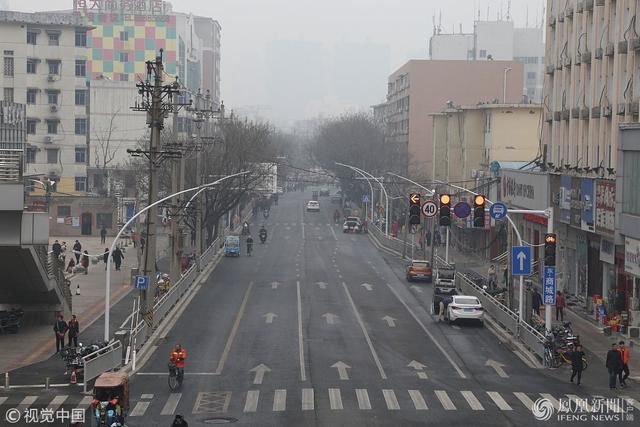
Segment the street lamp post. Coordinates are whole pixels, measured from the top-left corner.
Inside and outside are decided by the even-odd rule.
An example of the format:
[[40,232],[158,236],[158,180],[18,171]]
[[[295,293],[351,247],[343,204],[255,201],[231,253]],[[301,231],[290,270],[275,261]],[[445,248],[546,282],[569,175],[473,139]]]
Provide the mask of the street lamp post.
[[510,67],[504,69],[503,82],[503,103],[506,103],[507,83],[507,74],[513,69]]

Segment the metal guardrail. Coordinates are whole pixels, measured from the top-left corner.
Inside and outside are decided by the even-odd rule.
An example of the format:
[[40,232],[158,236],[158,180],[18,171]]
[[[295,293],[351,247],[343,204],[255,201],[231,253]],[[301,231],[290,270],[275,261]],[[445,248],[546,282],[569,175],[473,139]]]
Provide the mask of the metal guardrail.
[[112,342],[107,346],[100,349],[83,357],[82,356],[84,379],[83,384],[84,392],[87,393],[87,383],[101,374],[122,365],[122,346],[120,341],[117,340]]

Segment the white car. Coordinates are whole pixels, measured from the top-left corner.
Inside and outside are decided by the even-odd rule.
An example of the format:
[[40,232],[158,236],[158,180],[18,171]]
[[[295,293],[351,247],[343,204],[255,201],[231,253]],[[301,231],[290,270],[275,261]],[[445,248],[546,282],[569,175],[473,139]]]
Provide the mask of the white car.
[[357,217],[347,217],[343,225],[343,233],[347,233],[351,231],[353,232],[360,233],[362,229],[362,224],[359,218]]
[[459,319],[463,319],[476,320],[483,324],[483,317],[484,311],[480,301],[475,296],[459,295],[454,295],[451,302],[447,305],[447,317],[450,323],[454,322]]
[[312,201],[314,200],[307,202],[306,210],[308,211],[312,211],[319,212],[320,210],[319,202],[317,201]]

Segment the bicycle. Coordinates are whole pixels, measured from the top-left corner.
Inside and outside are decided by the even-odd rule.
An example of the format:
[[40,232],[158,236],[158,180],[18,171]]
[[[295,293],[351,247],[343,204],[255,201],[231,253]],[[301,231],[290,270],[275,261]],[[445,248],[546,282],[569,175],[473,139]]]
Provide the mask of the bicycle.
[[171,391],[175,390],[181,387],[183,381],[184,373],[183,369],[179,368],[173,363],[169,363],[169,371],[168,384]]
[[251,245],[247,245],[247,252],[248,256],[251,256],[252,250],[252,245],[250,244]]

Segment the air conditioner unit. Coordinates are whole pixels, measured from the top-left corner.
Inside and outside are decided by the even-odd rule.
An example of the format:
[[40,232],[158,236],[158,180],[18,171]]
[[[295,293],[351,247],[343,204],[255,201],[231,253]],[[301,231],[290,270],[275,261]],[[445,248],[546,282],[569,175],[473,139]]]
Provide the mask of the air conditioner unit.
[[605,2],[605,0],[595,0],[595,5],[598,6],[604,6]]
[[44,139],[44,143],[49,144],[53,142],[53,137],[49,136],[45,136]]
[[565,11],[565,16],[568,18],[572,18],[573,14],[573,7],[568,7]]
[[618,53],[622,54],[626,54],[628,49],[628,43],[625,39],[625,41],[620,41],[618,44]]
[[626,104],[624,103],[618,103],[616,113],[617,111],[617,115],[623,115],[625,114]]
[[601,59],[603,55],[603,48],[597,47],[594,52],[594,57],[597,59]]
[[601,107],[597,106],[599,107],[592,107],[591,112],[591,117],[594,118],[600,118],[601,116]]
[[606,106],[602,108],[602,115],[605,117],[611,117],[612,113],[612,109],[611,106]]
[[49,76],[48,74],[48,79],[47,77],[48,82],[54,82],[55,80],[55,75],[50,74]]
[[580,118],[584,120],[588,120],[590,115],[590,109],[587,107],[583,108],[582,108],[580,112]]
[[546,112],[545,115],[545,122],[552,122],[553,120],[553,113],[549,112]]
[[562,110],[562,118],[565,120],[569,120],[570,114],[570,110],[566,109]]
[[58,106],[54,104],[50,105],[50,111],[53,112],[57,112],[58,110]]
[[614,45],[611,41],[610,43],[608,43],[605,49],[605,55],[608,56],[613,56],[614,54]]
[[580,114],[580,109],[578,108],[572,108],[571,111],[571,118],[576,119],[578,119]]
[[553,75],[555,67],[552,65],[547,65],[546,68],[546,74]]
[[582,62],[587,63],[591,63],[591,52],[587,51],[583,53],[582,52],[581,58]]
[[561,119],[561,115],[562,115],[561,111],[556,111],[553,113],[553,117],[554,121],[560,121]]
[[476,169],[472,169],[471,172],[471,178],[476,178],[478,175],[478,171]]
[[548,19],[548,25],[552,27],[555,27],[556,23],[556,18],[553,16],[549,16]]

